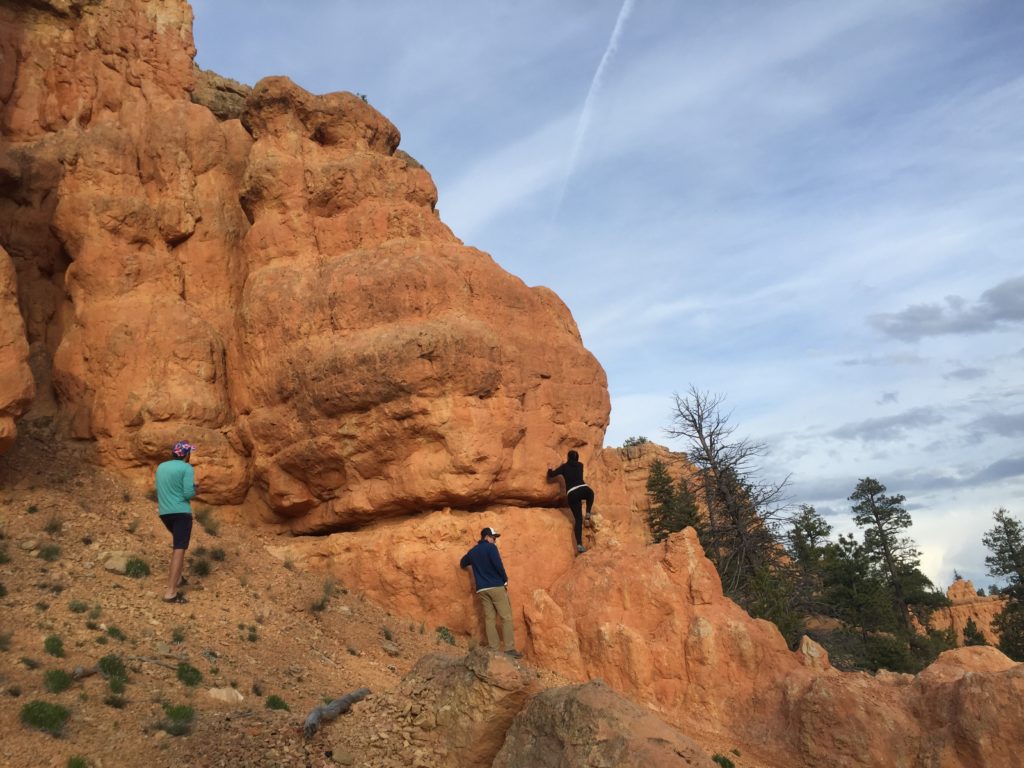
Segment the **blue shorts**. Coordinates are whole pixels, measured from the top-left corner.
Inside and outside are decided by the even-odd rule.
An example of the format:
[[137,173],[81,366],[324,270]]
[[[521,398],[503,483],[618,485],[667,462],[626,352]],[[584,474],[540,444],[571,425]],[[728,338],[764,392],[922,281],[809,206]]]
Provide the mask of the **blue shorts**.
[[172,545],[173,549],[188,549],[193,523],[193,518],[191,514],[187,513],[175,513],[162,515],[161,514],[160,518],[166,528],[172,535],[173,543]]

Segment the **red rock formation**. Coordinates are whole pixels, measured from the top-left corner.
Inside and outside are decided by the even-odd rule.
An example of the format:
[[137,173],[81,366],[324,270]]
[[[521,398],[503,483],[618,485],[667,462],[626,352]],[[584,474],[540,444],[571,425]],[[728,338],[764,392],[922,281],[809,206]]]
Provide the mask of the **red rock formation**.
[[514,720],[502,746],[493,763],[493,768],[588,768],[592,766],[615,766],[619,768],[680,768],[691,765],[712,768],[716,765],[696,743],[646,710],[619,696],[598,681],[582,685],[548,690],[536,696]]
[[23,321],[18,309],[16,290],[16,279],[14,267],[6,251],[0,247],[0,455],[9,449],[16,436],[15,419],[26,411],[34,394],[34,382],[28,363],[29,348],[25,337]]
[[302,532],[352,526],[373,518],[454,504],[545,503],[555,498],[541,471],[568,447],[599,446],[610,410],[603,370],[585,349],[566,307],[546,288],[529,288],[478,251],[463,246],[437,218],[435,187],[424,168],[398,149],[398,130],[353,94],[311,95],[284,78],[268,78],[250,92],[240,120],[222,120],[188,94],[195,86],[190,9],[180,0],[82,2],[0,5],[2,127],[10,145],[0,163],[0,220],[18,269],[23,305],[41,308],[27,321],[47,390],[52,379],[70,436],[95,440],[104,461],[144,476],[176,438],[186,437],[199,446],[196,456],[205,498],[213,503],[239,503]]
[[998,596],[979,596],[971,580],[957,579],[947,590],[947,596],[951,603],[949,607],[940,608],[933,612],[930,621],[932,628],[940,630],[953,629],[958,646],[964,644],[964,630],[968,620],[972,620],[987,642],[993,645],[998,644],[998,634],[993,627],[993,620],[1004,610],[1005,598]]

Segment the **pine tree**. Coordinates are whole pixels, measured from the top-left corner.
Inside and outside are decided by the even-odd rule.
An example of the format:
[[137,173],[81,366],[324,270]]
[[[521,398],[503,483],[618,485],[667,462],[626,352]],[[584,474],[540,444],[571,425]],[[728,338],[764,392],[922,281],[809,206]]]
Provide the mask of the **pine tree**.
[[803,610],[811,612],[819,612],[823,610],[821,603],[824,580],[824,563],[828,550],[828,538],[832,530],[831,526],[811,505],[802,505],[793,520],[791,529],[787,537],[787,550],[794,570],[796,599]]
[[983,646],[989,644],[974,621],[969,617],[966,622],[963,633],[964,643],[965,646]]
[[990,594],[1001,594],[1007,598],[1003,610],[993,623],[993,629],[999,633],[999,649],[1015,661],[1024,661],[1024,526],[1003,507],[994,513],[995,526],[984,534],[982,541],[991,553],[985,560],[990,576],[1006,578],[1007,584],[1003,589],[990,588]]
[[663,462],[655,459],[651,464],[646,487],[649,501],[648,520],[654,544],[664,540],[667,536],[688,526],[693,527],[701,534],[702,522],[694,496],[683,478],[674,484]]
[[899,616],[904,631],[911,636],[914,632],[908,597],[908,577],[920,575],[921,579],[931,585],[919,570],[919,553],[913,540],[900,535],[913,524],[910,515],[902,506],[905,499],[904,495],[885,496],[886,487],[873,478],[862,478],[848,500],[853,501],[854,522],[864,530],[864,550],[880,564],[892,593],[893,605]]

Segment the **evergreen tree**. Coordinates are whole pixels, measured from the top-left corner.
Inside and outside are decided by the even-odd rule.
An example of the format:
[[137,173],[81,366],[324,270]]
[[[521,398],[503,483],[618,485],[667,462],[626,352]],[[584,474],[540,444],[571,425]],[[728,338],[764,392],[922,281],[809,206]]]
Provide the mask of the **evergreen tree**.
[[979,646],[988,645],[988,643],[973,619],[969,617],[965,625],[963,633],[964,643],[965,646]]
[[787,537],[787,550],[793,567],[795,596],[801,609],[808,612],[821,612],[825,609],[821,605],[824,582],[824,565],[829,543],[828,538],[832,530],[830,525],[811,505],[802,505],[799,511],[792,521],[792,525]]
[[995,526],[983,535],[983,542],[990,552],[985,561],[991,576],[1005,578],[1008,584],[1003,588],[990,587],[990,594],[1001,594],[1007,599],[1003,610],[993,623],[993,627],[999,634],[999,649],[1015,661],[1024,661],[1024,526],[1003,507],[994,513]]
[[667,536],[688,526],[693,527],[701,534],[702,523],[695,499],[683,477],[677,483],[673,482],[663,462],[655,459],[651,464],[646,487],[649,501],[648,521],[654,544],[664,540]]
[[920,556],[914,541],[901,535],[913,524],[910,515],[902,506],[905,499],[904,495],[885,496],[886,487],[873,478],[862,478],[848,500],[853,501],[854,522],[864,530],[864,548],[868,555],[880,564],[892,593],[893,606],[897,612],[904,631],[909,635],[915,633],[909,606],[908,581],[913,577],[920,593],[922,581],[931,584],[918,569]]
[[841,535],[837,543],[827,545],[822,564],[824,581],[824,601],[830,608],[830,612],[850,627],[857,628],[866,642],[869,633],[882,631],[891,632],[897,628],[894,614],[891,608],[891,595],[868,551],[852,535],[846,536]]

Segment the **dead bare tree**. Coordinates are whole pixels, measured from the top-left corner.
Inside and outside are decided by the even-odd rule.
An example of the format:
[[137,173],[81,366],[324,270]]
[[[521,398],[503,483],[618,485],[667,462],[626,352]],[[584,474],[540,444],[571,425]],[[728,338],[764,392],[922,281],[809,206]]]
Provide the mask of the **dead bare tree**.
[[767,452],[764,443],[734,437],[736,428],[730,421],[731,413],[723,413],[724,396],[699,390],[692,385],[684,396],[675,393],[672,424],[666,431],[670,437],[687,441],[687,456],[697,470],[707,521],[702,543],[708,556],[715,562],[727,594],[737,599],[750,598],[754,587],[777,562],[782,551],[776,531],[785,507],[785,492],[789,476],[777,483],[765,481],[760,476],[758,461]]

